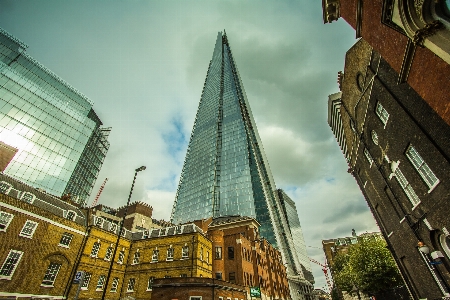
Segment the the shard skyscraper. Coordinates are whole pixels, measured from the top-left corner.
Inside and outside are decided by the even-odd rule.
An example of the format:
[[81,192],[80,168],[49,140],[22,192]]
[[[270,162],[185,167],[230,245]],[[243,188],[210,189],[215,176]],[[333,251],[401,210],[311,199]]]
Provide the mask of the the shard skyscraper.
[[[288,265],[288,278],[309,284],[304,278],[300,261],[297,257],[293,241],[276,188],[240,77],[225,33],[219,32],[211,61],[208,70],[182,171],[171,218],[175,224],[206,218],[233,215],[249,216],[255,218],[261,225],[260,234],[281,251],[284,260]],[[301,299],[292,294],[301,288],[293,286],[294,282],[290,280],[292,299]]]

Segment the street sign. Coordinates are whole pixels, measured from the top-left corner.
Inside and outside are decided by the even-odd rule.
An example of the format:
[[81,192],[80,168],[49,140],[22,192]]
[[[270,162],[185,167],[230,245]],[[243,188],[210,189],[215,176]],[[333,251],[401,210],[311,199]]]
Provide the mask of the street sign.
[[259,298],[261,297],[261,293],[259,285],[258,287],[250,287],[250,295],[251,297],[255,297]]
[[82,280],[84,276],[82,275],[84,275],[84,271],[77,271],[75,275],[73,283],[75,284],[79,284]]

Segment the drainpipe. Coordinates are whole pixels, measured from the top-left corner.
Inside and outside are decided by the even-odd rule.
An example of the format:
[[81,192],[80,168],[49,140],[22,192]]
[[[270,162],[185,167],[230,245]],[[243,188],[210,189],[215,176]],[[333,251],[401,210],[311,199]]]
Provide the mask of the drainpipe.
[[[84,250],[88,238],[90,233],[91,227],[89,224],[89,222],[91,214],[91,211],[88,207],[87,212],[87,214],[85,222],[85,226],[86,230],[85,231],[85,235],[83,239],[82,244],[78,252],[76,260],[71,272],[67,283],[66,286],[64,294],[64,298],[67,299],[69,295],[72,283],[75,273],[78,268],[81,261],[82,254]],[[78,284],[83,284],[83,281]]]

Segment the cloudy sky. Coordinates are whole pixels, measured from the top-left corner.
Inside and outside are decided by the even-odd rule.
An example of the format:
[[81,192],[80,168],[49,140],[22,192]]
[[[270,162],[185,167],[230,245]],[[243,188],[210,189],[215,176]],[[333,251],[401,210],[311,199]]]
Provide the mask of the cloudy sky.
[[[113,207],[125,205],[136,167],[145,165],[148,170],[139,173],[132,199],[144,201],[152,205],[156,219],[169,219],[189,138],[218,31],[226,30],[277,186],[286,190],[296,203],[309,255],[320,262],[325,261],[320,240],[350,235],[353,227],[358,233],[377,230],[374,220],[354,180],[348,173],[344,158],[327,123],[327,96],[338,91],[336,80],[338,71],[343,70],[345,52],[356,42],[354,30],[343,20],[323,25],[321,1],[302,0],[290,1],[219,1],[181,0],[149,1],[129,0],[117,1],[1,0],[0,5],[0,26],[27,44],[29,54],[93,100],[95,110],[105,125],[112,128],[110,139],[111,146],[95,187],[91,202],[105,177],[109,180],[100,198],[100,202]],[[318,289],[326,285],[320,266],[312,265]]]

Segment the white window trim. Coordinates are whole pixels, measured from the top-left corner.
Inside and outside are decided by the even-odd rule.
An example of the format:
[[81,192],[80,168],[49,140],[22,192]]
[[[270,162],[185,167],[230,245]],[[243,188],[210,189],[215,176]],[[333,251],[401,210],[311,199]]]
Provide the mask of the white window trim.
[[[133,293],[135,290],[134,291],[135,287],[135,282],[136,284],[135,278],[130,278],[127,284],[127,291],[125,292],[129,293]],[[130,289],[130,283],[133,282],[132,289]]]
[[[174,259],[174,247],[173,249],[171,244],[170,248],[167,249],[167,254],[166,261],[173,261]],[[171,251],[172,256],[170,258],[169,255],[169,251]]]
[[[151,263],[155,263],[159,261],[159,251],[160,250],[156,249],[154,250],[153,250],[152,254],[152,258]],[[156,254],[156,255],[155,257],[155,252]],[[158,251],[156,252],[154,251]]]
[[372,163],[373,165],[374,160],[369,151],[367,148],[363,148],[365,149],[363,151],[366,158],[369,163],[371,169]]
[[[27,220],[22,228],[20,233],[19,234],[20,237],[24,237],[27,238],[32,239],[37,228],[39,223],[31,220]],[[30,234],[25,234],[24,231],[25,227],[26,229],[27,224],[34,224],[34,226]]]
[[[112,281],[111,288],[110,292],[113,293],[117,293],[117,289],[119,284],[119,279],[118,277],[114,277]],[[115,287],[114,285],[115,282]]]
[[[64,248],[70,248],[70,243],[72,242],[74,235],[69,233],[65,233],[67,232],[63,233],[62,238],[61,236],[60,243],[57,245]],[[63,238],[65,234],[70,235],[71,235],[71,237],[68,245],[62,244],[61,241]]]
[[8,194],[11,190],[13,188],[12,184],[9,183],[5,181],[0,181],[0,185],[3,183],[7,185],[8,186],[10,186],[5,190],[4,194]]
[[9,216],[10,218],[6,224],[5,223],[5,227],[4,229],[0,229],[0,232],[6,232],[6,231],[9,226],[11,222],[14,217],[14,215],[13,214],[2,211],[0,211],[1,214],[5,214]]
[[[153,277],[151,277],[148,279],[146,291],[152,291],[153,289],[153,282],[155,278]],[[150,289],[149,287],[150,279],[152,279],[152,286]]]
[[[33,194],[29,192],[22,192],[20,197],[20,201],[21,200],[27,203],[32,204],[33,204],[36,198],[37,197]],[[26,195],[30,195],[32,196],[32,200],[31,198],[30,202],[24,200],[24,199]]]
[[[113,253],[113,247],[111,243],[111,246],[107,248],[104,259],[106,261],[111,261],[111,260]],[[109,258],[107,257],[108,251],[110,248],[111,250],[110,256]]]
[[[104,275],[100,275],[98,280],[97,283],[96,287],[96,291],[103,291],[103,290],[105,287],[106,276]],[[100,289],[99,287],[99,283],[101,278],[103,278],[102,285]]]
[[[92,273],[86,272],[84,276],[85,276],[82,283],[80,283],[81,285],[80,289],[83,290],[88,290],[90,282],[92,277]],[[86,279],[87,274],[89,274],[90,275],[87,280],[87,283],[85,287],[83,287],[84,283],[84,282]]]
[[94,224],[96,225],[94,226],[103,227],[103,225],[105,221],[102,217],[96,216],[95,217]]
[[138,250],[134,253],[132,265],[135,265],[140,263],[140,256],[139,249],[136,249]]
[[17,267],[20,262],[20,261],[23,256],[23,252],[21,251],[11,249],[8,254],[8,255],[5,259],[0,269],[1,270],[3,269],[8,259],[12,253],[19,253],[20,255],[18,259],[11,272],[11,275],[8,276],[0,275],[0,279],[2,279],[11,280],[12,276],[13,276],[15,271]]
[[[202,296],[190,296],[189,300],[195,300],[199,299],[202,300]],[[231,298],[229,299],[231,300]]]
[[114,233],[118,232],[117,231],[118,226],[117,225],[116,223],[110,222],[109,225],[109,231],[110,231]]
[[[58,275],[62,265],[57,263],[55,263],[59,266],[57,271],[55,275],[54,274],[54,278],[51,285],[42,283],[41,284],[40,286],[43,287],[54,287],[54,284]],[[48,270],[49,270],[50,267],[53,262],[51,262],[48,267],[46,271],[46,275]],[[45,275],[43,280],[43,281],[45,280]]]
[[[92,248],[91,251],[90,256],[94,258],[97,258],[100,251],[101,245],[102,244],[98,241],[94,243]],[[94,250],[96,245],[98,245],[98,249],[97,249],[95,254],[93,254]]]
[[[384,127],[385,129],[388,122],[390,114],[387,111],[379,101],[376,103],[376,107],[375,110],[376,114],[381,121],[384,125]],[[378,111],[378,107],[381,107],[381,111],[384,111],[387,116],[386,121],[383,117],[383,115],[382,113]]]
[[[68,211],[64,211],[64,217],[69,220],[74,221],[75,221],[76,217],[77,217],[77,213],[75,211],[71,210],[66,210]],[[73,212],[74,215],[73,218],[69,218],[69,213],[72,212]]]
[[119,251],[119,253],[117,263],[119,264],[123,264],[123,263],[125,256],[125,251],[123,250],[121,251]]
[[[409,145],[405,153],[406,156],[414,168],[428,187],[429,188],[428,193],[431,193],[434,189],[440,182],[440,181],[419,153],[412,145]],[[422,165],[427,167],[432,176],[436,178],[436,180],[434,183],[428,182],[427,177],[425,173],[427,173],[422,169]],[[414,160],[413,155],[410,154],[410,149],[412,149],[415,154],[422,163],[418,166],[414,163],[415,159]]]

